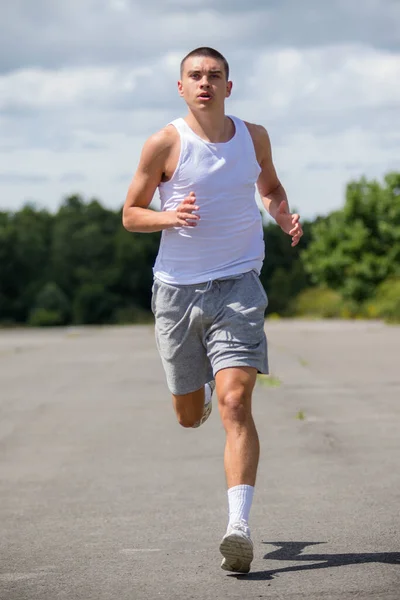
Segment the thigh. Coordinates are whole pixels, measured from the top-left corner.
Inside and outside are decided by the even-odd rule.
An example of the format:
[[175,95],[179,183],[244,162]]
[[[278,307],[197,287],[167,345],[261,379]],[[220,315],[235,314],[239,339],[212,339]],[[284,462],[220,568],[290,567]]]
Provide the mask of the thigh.
[[166,376],[168,387],[173,395],[184,395],[196,391],[212,378],[212,371],[203,342],[201,318],[198,308],[201,299],[194,286],[174,286],[155,280],[153,287],[152,308],[155,318],[155,329],[156,341]]
[[234,367],[250,367],[261,373],[268,373],[268,363],[267,342],[264,329],[265,310],[268,303],[266,294],[255,272],[249,272],[238,278],[220,282],[220,298],[215,320],[209,329],[206,340],[208,355],[213,369],[214,375],[222,369]]

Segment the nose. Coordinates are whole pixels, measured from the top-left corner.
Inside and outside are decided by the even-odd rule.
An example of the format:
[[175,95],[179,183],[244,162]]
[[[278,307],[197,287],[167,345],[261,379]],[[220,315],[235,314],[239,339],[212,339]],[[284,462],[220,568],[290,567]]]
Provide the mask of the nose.
[[209,82],[207,77],[205,76],[204,75],[200,82],[200,86],[203,88],[205,87],[209,87]]

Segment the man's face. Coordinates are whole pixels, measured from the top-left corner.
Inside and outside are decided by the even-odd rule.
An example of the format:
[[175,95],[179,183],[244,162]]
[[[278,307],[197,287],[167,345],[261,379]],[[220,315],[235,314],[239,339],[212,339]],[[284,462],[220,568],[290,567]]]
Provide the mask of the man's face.
[[190,108],[199,110],[210,109],[213,107],[224,105],[225,99],[231,95],[232,83],[227,81],[223,65],[221,61],[207,57],[195,57],[187,58],[184,64],[181,80],[178,83],[179,94],[183,97]]

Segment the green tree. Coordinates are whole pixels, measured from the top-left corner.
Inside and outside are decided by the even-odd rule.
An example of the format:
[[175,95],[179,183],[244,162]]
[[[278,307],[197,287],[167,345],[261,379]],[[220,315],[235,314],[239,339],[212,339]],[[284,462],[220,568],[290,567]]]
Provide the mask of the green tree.
[[383,184],[363,178],[359,181],[350,183],[347,187],[345,204],[343,210],[334,212],[325,218],[318,219],[313,225],[311,242],[301,255],[303,263],[314,284],[338,290],[346,298],[360,302],[372,296],[377,285],[389,277],[400,276],[400,173],[389,173],[384,179]]
[[64,201],[55,218],[51,251],[53,278],[59,286],[73,297],[76,291],[83,283],[100,281],[105,285],[112,284],[115,274],[113,270],[114,264],[114,237],[117,230],[121,227],[120,216],[115,212],[105,209],[95,200],[86,205],[80,196],[71,196]]
[[158,252],[160,237],[161,233],[143,234],[133,234],[128,232],[121,227],[117,232],[115,238],[115,263],[118,274],[113,287],[113,292],[124,301],[120,307],[125,309],[131,306],[140,308],[150,310],[151,295],[151,291],[153,279],[153,273],[152,269]]
[[77,324],[104,324],[111,323],[115,307],[115,299],[112,294],[108,291],[104,285],[100,283],[89,282],[83,284],[77,291],[74,297],[73,306],[73,322]]
[[49,252],[52,224],[52,216],[45,210],[37,210],[32,206],[28,205],[16,213],[1,213],[0,224],[0,321],[23,322],[27,319],[37,293],[48,277]]
[[267,293],[269,302],[266,314],[275,313],[285,315],[289,308],[291,299],[306,287],[310,285],[310,278],[304,267],[300,254],[302,248],[307,248],[311,235],[311,223],[304,221],[303,226],[304,234],[298,247],[291,248],[291,238],[274,223],[269,223],[264,229],[265,251],[265,258],[260,277],[262,283]]
[[53,282],[48,282],[39,292],[36,298],[35,305],[30,314],[29,319],[29,323],[34,326],[49,325],[62,325],[68,322],[70,315],[70,303],[65,293]]

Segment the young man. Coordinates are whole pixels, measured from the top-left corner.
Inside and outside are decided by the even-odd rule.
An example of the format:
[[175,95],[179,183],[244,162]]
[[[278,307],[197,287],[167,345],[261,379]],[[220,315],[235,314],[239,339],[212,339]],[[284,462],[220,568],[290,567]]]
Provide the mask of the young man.
[[[252,393],[258,372],[268,373],[264,319],[267,297],[259,280],[264,254],[262,222],[255,198],[256,183],[264,206],[283,230],[292,237],[292,247],[297,244],[302,234],[299,215],[290,213],[285,192],[277,176],[272,160],[269,136],[264,128],[225,114],[225,100],[232,94],[228,63],[220,53],[210,48],[198,48],[183,58],[178,89],[188,108],[187,117],[174,121],[148,139],[144,146],[138,168],[129,188],[123,212],[123,225],[130,232],[153,232],[162,230],[162,239],[154,270],[152,307],[156,321],[156,337],[178,421],[183,427],[197,427],[207,419],[211,411],[211,397],[215,384],[220,413],[226,434],[224,462],[228,489],[229,525],[219,548],[223,556],[222,569],[248,573],[253,556],[253,546],[248,525],[259,457],[259,442],[251,410]],[[158,187],[163,209],[159,212],[147,209]]]

